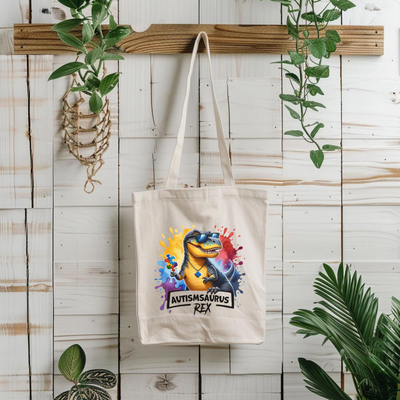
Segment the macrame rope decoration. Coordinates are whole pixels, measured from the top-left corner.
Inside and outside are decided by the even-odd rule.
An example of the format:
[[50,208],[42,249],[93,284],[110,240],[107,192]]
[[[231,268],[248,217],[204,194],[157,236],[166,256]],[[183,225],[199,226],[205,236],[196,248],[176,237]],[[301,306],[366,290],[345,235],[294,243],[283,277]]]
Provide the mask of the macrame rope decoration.
[[83,165],[87,168],[87,179],[84,185],[84,191],[89,194],[93,192],[95,188],[95,183],[100,184],[102,183],[94,178],[104,163],[103,156],[109,146],[109,141],[111,133],[111,122],[109,100],[105,99],[103,107],[98,114],[82,111],[83,106],[86,102],[81,92],[79,92],[79,99],[71,105],[69,101],[72,87],[80,86],[76,73],[74,74],[72,83],[69,89],[63,97],[62,124],[64,132],[64,142],[68,147],[71,154]]

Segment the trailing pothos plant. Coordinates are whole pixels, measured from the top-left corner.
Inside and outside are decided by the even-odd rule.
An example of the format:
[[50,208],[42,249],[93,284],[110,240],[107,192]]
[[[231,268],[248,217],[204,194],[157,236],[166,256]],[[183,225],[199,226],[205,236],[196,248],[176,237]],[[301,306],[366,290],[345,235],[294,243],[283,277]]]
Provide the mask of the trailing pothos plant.
[[[328,144],[320,145],[316,137],[319,131],[324,128],[323,122],[313,120],[308,112],[315,111],[326,106],[314,99],[325,94],[319,85],[320,80],[329,77],[329,66],[323,64],[323,60],[329,58],[336,50],[336,45],[342,41],[337,31],[326,29],[330,22],[337,20],[341,17],[342,12],[356,6],[350,0],[329,0],[321,10],[317,12],[317,7],[321,0],[271,0],[281,3],[287,10],[286,26],[289,34],[295,42],[295,50],[288,51],[289,59],[276,62],[282,64],[282,69],[291,86],[293,93],[280,94],[280,98],[286,103],[285,106],[294,120],[298,121],[299,129],[284,131],[285,135],[301,137],[317,148],[310,151],[310,157],[317,169],[322,166],[324,159],[324,152],[340,149],[339,146]],[[324,30],[325,35],[321,34]]]
[[[97,113],[103,108],[103,98],[117,86],[119,79],[119,73],[112,73],[102,77],[102,67],[105,60],[123,60],[115,45],[131,33],[131,28],[123,26],[118,26],[110,10],[113,0],[57,0],[63,5],[69,7],[72,18],[63,21],[53,26],[52,30],[56,32],[62,41],[77,50],[77,60],[63,65],[50,75],[49,80],[78,73],[81,81],[81,85],[72,87],[71,92],[81,91],[90,97],[89,104],[90,109],[93,113]],[[79,27],[83,30],[80,39],[69,32]],[[103,33],[102,24],[109,17],[109,32]],[[90,12],[86,11],[90,8]]]
[[64,377],[73,384],[70,390],[64,392],[58,395],[54,400],[112,400],[111,395],[104,389],[111,389],[115,387],[117,382],[117,378],[113,373],[107,370],[99,369],[90,370],[83,372],[86,361],[85,351],[78,345],[76,344],[71,346],[64,352],[60,358],[58,365],[59,370]]
[[[357,395],[357,399],[364,400],[400,400],[400,301],[392,296],[392,309],[391,316],[383,313],[378,316],[378,300],[371,290],[366,288],[357,272],[352,272],[350,266],[340,265],[336,274],[330,266],[324,264],[324,272],[320,272],[314,283],[314,291],[321,299],[313,310],[302,309],[295,312],[290,323],[299,328],[298,333],[307,337],[319,335],[323,337],[323,344],[329,340],[338,352],[346,369],[351,375]],[[301,370],[305,378],[306,387],[312,392],[323,398],[331,400],[352,400],[319,365],[310,360],[300,358],[299,362]]]

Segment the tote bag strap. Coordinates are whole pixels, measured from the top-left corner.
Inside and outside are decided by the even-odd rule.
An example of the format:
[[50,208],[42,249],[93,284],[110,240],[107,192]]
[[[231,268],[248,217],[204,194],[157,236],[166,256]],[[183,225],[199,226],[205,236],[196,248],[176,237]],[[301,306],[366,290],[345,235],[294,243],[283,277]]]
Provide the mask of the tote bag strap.
[[210,50],[208,38],[207,34],[204,32],[200,32],[197,37],[194,46],[191,59],[189,72],[187,80],[186,93],[184,101],[182,116],[177,138],[176,146],[173,155],[166,183],[166,188],[176,188],[177,184],[180,165],[181,161],[187,117],[189,97],[190,93],[192,73],[200,41],[203,39],[205,44],[207,55],[213,103],[214,114],[217,134],[220,157],[224,180],[225,185],[230,186],[235,185],[233,177],[228,150],[225,140],[221,118],[217,102],[212,74]]

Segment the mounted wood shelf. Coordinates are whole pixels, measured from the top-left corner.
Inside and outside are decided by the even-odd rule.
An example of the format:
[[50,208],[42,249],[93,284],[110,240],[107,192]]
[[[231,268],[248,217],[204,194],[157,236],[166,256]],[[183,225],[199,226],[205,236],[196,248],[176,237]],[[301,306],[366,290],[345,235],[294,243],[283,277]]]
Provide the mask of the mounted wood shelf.
[[[193,24],[153,24],[144,32],[134,32],[117,45],[124,53],[145,54],[166,54],[191,53],[197,33],[204,30],[209,36],[212,53],[231,54],[286,54],[288,50],[294,49],[294,43],[288,34],[286,26],[282,25],[215,25]],[[50,31],[53,25],[47,24],[15,24],[14,29],[14,54],[59,54],[71,52],[75,54],[76,50],[63,43],[58,37],[56,32]],[[328,28],[337,30],[343,41],[338,45],[336,54],[343,55],[383,55],[384,47],[384,26],[353,26],[337,25]],[[79,37],[81,32],[75,29],[72,33]],[[311,30],[310,37],[314,36]]]

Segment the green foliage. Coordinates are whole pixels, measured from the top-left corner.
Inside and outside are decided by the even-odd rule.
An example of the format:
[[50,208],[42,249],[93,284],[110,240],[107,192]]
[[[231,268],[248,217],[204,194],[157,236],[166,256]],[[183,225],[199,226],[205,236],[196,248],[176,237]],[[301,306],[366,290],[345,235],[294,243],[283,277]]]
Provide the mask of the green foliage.
[[[381,314],[378,319],[378,300],[368,287],[368,290],[357,272],[352,272],[348,265],[345,269],[341,263],[336,274],[329,265],[324,264],[324,272],[320,272],[314,283],[314,291],[321,299],[313,310],[307,310],[303,309],[296,311],[290,323],[299,328],[298,333],[307,337],[321,335],[324,339],[323,343],[329,340],[339,353],[347,371],[351,373],[358,397],[362,400],[400,400],[400,301],[392,297],[392,315]],[[321,367],[311,361],[300,358],[299,362],[308,389],[323,398],[333,400],[348,400],[351,398],[343,392]]]
[[72,382],[76,382],[79,376],[83,370],[86,362],[85,354],[82,348],[78,345],[71,345],[62,355],[59,360],[58,367],[63,376],[68,380]]
[[[63,65],[50,75],[49,80],[55,79],[72,74],[78,73],[81,81],[81,86],[72,89],[76,92],[83,92],[90,97],[89,104],[90,110],[95,113],[99,112],[103,105],[103,98],[115,88],[119,80],[119,74],[112,74],[102,78],[102,66],[105,60],[123,60],[122,55],[114,53],[119,50],[114,46],[131,33],[130,28],[117,25],[110,9],[113,0],[57,0],[62,4],[70,9],[72,18],[61,22],[53,26],[52,30],[57,32],[58,36],[63,42],[76,49],[78,57],[84,55],[84,62],[76,61]],[[110,29],[108,33],[104,36],[102,25],[108,17]],[[73,30],[81,26],[81,37],[77,37]],[[82,70],[86,70],[83,74]]]
[[111,396],[105,389],[111,389],[115,387],[117,383],[116,377],[111,371],[99,369],[82,372],[85,365],[86,359],[84,351],[79,345],[75,344],[68,348],[61,356],[59,362],[59,369],[62,375],[68,380],[74,383],[70,390],[64,392],[58,395],[54,400],[112,400]]
[[[310,151],[310,158],[316,167],[320,168],[323,164],[325,151],[332,151],[341,148],[333,145],[320,146],[315,137],[318,131],[323,128],[324,124],[318,122],[308,123],[309,110],[318,112],[318,108],[324,107],[322,103],[310,101],[308,96],[324,96],[323,92],[318,85],[319,81],[329,77],[329,66],[323,64],[323,60],[329,58],[331,54],[335,52],[337,44],[341,41],[339,34],[333,30],[326,30],[330,22],[337,20],[341,17],[342,12],[356,6],[350,0],[331,0],[323,7],[319,7],[320,11],[316,11],[316,6],[321,0],[271,0],[278,2],[287,9],[287,17],[286,24],[289,34],[295,42],[295,50],[288,51],[290,60],[278,61],[293,90],[294,95],[286,94],[280,96],[281,100],[296,105],[297,109],[286,106],[292,118],[298,121],[302,134],[299,134],[300,130],[296,130],[285,132],[286,135],[301,137],[317,148]],[[315,125],[313,131],[308,130]]]

